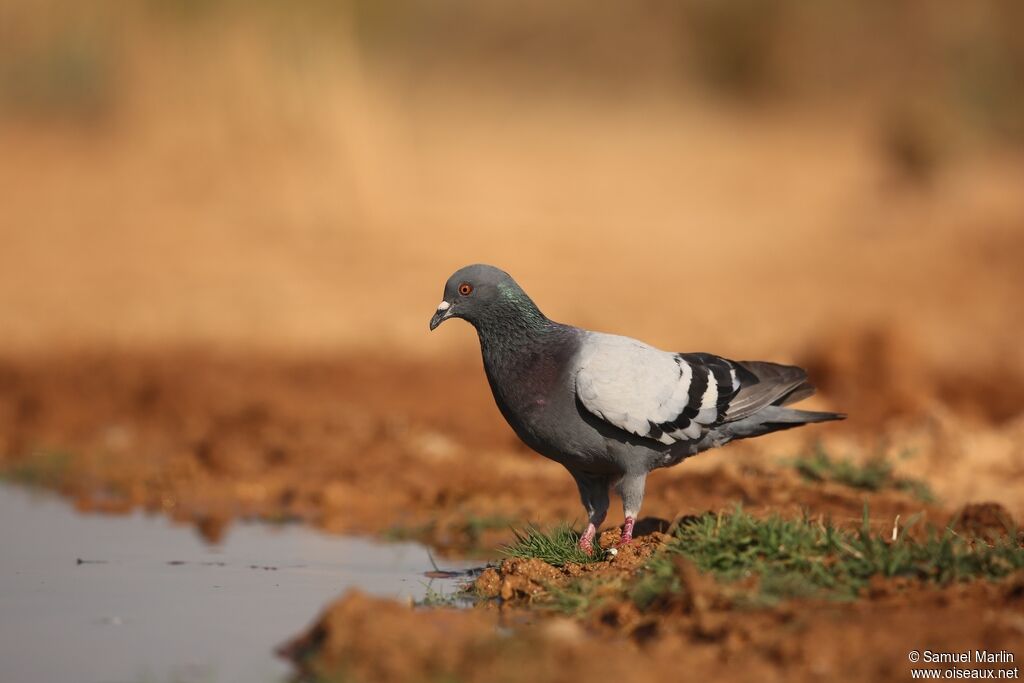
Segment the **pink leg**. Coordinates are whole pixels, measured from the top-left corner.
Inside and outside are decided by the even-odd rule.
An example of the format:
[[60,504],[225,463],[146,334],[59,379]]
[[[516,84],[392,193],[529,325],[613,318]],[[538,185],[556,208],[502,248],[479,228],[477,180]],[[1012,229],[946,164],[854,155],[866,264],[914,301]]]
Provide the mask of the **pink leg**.
[[632,534],[635,522],[635,519],[631,516],[626,516],[619,544],[620,547],[627,545],[633,538]]
[[593,549],[593,540],[596,534],[596,528],[594,524],[590,523],[581,537],[579,541],[579,548],[588,553],[592,553]]

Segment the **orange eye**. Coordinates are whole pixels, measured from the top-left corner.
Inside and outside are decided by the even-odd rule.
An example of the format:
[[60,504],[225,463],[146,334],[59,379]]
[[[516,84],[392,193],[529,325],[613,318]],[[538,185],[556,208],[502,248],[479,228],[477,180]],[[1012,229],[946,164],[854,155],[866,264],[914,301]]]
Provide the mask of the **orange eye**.
[[468,283],[463,283],[459,285],[458,289],[459,295],[466,296],[472,293],[473,289],[472,285]]

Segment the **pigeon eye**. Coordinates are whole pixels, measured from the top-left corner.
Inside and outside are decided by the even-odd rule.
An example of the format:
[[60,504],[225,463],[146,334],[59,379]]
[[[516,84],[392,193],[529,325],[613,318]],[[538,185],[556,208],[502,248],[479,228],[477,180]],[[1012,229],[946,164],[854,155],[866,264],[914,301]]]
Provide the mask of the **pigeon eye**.
[[472,293],[473,289],[472,285],[468,283],[463,283],[459,285],[458,289],[459,295],[466,296]]

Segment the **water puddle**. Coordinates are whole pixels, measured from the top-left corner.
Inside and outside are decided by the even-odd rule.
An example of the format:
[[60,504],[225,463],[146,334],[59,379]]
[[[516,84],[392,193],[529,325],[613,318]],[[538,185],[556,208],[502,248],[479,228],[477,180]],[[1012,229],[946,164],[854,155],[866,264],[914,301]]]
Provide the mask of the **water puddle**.
[[350,587],[375,594],[419,600],[429,593],[453,594],[463,579],[459,573],[473,565],[447,561],[435,568],[425,547],[411,543],[382,544],[362,539],[327,535],[300,526],[234,525],[221,545],[206,545],[193,529],[140,513],[128,516],[79,515],[61,498],[0,484],[0,680],[27,683],[65,681],[88,683],[180,683],[275,682],[287,678],[289,665],[273,655],[274,648],[306,627],[326,604]]

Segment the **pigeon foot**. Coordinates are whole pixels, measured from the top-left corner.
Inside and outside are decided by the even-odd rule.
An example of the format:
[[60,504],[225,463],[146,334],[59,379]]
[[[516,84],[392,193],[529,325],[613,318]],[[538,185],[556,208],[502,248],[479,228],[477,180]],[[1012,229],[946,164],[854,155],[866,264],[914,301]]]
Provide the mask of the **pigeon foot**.
[[596,527],[591,522],[581,537],[578,544],[579,548],[589,554],[592,554],[593,550],[593,540],[596,534]]
[[636,520],[632,517],[626,517],[619,543],[618,542],[618,547],[622,547],[630,543],[633,537],[632,533],[634,526]]

